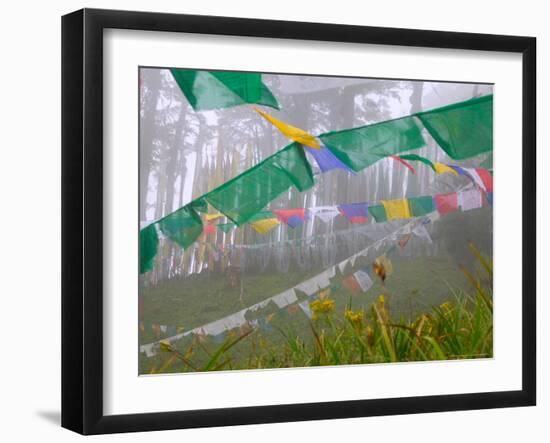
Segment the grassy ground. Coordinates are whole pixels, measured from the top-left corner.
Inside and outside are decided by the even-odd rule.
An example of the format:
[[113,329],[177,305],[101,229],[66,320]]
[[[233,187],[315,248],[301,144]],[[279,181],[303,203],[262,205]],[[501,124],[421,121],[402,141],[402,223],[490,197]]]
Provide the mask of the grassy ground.
[[[492,308],[485,302],[492,299],[491,276],[487,270],[481,271],[483,263],[470,267],[470,274],[480,275],[477,288],[450,257],[422,258],[393,258],[394,270],[383,288],[377,283],[366,293],[354,296],[338,284],[339,277],[335,277],[336,287],[327,296],[333,306],[328,313],[318,313],[317,320],[311,321],[299,310],[293,313],[270,306],[248,318],[259,318],[275,313],[270,323],[272,330],[234,331],[221,342],[208,338],[191,338],[182,340],[151,359],[140,354],[140,374],[187,371],[300,366],[437,359],[492,355]],[[307,274],[296,272],[282,274],[243,275],[242,288],[230,288],[224,276],[199,275],[183,280],[174,280],[143,292],[143,319],[160,324],[183,326],[186,330],[223,317],[290,287],[319,272],[315,270]],[[140,343],[144,344],[157,339],[151,330],[140,331]],[[453,340],[441,332],[447,330],[455,331]],[[298,294],[301,302],[305,294]]]

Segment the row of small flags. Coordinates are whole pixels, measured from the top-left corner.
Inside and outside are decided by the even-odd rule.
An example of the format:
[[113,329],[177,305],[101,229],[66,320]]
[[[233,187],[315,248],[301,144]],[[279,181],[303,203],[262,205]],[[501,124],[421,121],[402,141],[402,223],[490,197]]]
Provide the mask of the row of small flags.
[[[457,210],[467,211],[480,208],[487,204],[491,206],[493,202],[492,181],[484,188],[477,187],[463,191],[400,199],[385,200],[375,203],[354,203],[331,206],[321,206],[309,208],[279,209],[264,211],[263,218],[249,223],[254,230],[262,235],[267,233],[282,223],[294,229],[314,217],[326,223],[338,216],[344,216],[351,224],[362,224],[373,220],[378,223],[399,219],[407,219],[427,215],[436,210],[441,216]],[[205,220],[204,236],[215,233],[217,228],[226,233],[237,226],[230,223],[215,224],[212,222],[224,216],[221,214],[209,214]]]
[[[389,251],[385,254],[378,256],[370,266],[361,269],[345,277],[342,281],[343,286],[355,295],[361,292],[368,292],[376,275],[383,282],[392,273],[392,265],[386,254],[390,253],[403,238],[414,234],[431,240],[424,226],[436,218],[432,216],[406,224],[387,236],[379,240],[341,262],[287,290],[226,317],[185,332],[176,330],[172,327],[169,331],[177,333],[169,335],[167,325],[164,330],[167,337],[152,343],[140,346],[140,352],[144,352],[149,357],[155,356],[161,343],[171,344],[184,337],[193,335],[202,338],[211,337],[214,342],[223,342],[228,332],[235,329],[246,330],[252,328],[259,328],[265,331],[269,331],[273,328],[270,324],[275,314],[270,314],[264,317],[251,320],[246,318],[247,313],[252,313],[265,308],[273,302],[276,306],[279,314],[294,314],[301,309],[308,318],[313,318],[310,303],[317,298],[324,298],[329,290],[339,287],[329,281],[336,276],[336,267],[343,276],[348,263],[354,266],[356,259],[361,256],[366,256],[371,249],[380,247],[389,239],[393,244]],[[295,291],[303,292],[308,298],[299,302]],[[157,329],[153,332],[163,332],[163,329]]]

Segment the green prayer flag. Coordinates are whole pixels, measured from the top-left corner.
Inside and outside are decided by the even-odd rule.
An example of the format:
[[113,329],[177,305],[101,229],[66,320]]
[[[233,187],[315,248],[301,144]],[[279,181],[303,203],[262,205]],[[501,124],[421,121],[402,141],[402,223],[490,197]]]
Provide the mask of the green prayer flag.
[[420,130],[413,117],[406,117],[356,128],[326,133],[319,136],[325,146],[340,160],[356,172],[361,170],[390,155],[394,155],[400,152],[421,148],[425,143]]
[[431,213],[435,211],[435,207],[432,196],[423,196],[419,197],[414,197],[408,198],[410,210],[413,217],[425,215]]
[[140,262],[140,273],[144,273],[152,270],[155,256],[156,256],[158,247],[158,238],[156,228],[154,224],[151,224],[140,230],[139,242]]
[[189,247],[193,242],[197,240],[203,230],[203,224],[200,216],[197,214],[197,209],[204,213],[206,209],[204,200],[198,200],[190,203],[158,221],[159,227],[162,233],[181,247],[185,249]]
[[230,231],[236,227],[237,226],[233,223],[224,223],[222,224],[218,224],[216,225],[218,229],[219,229],[225,233],[229,233]]
[[251,220],[253,216],[259,212],[270,202],[293,186],[301,192],[310,188],[314,185],[313,173],[310,165],[307,160],[302,146],[296,143],[292,143],[245,172],[232,179],[205,195],[205,200],[239,226]]
[[261,73],[217,71],[203,71],[180,69],[171,69],[172,75],[194,110],[209,110],[223,108],[227,108],[244,104],[258,104],[279,109],[277,101],[271,92],[263,82]]
[[404,160],[415,161],[419,161],[427,165],[433,169],[435,172],[436,170],[434,164],[428,159],[424,157],[420,156],[416,154],[403,154],[405,155],[400,155],[399,157]]
[[387,215],[385,209],[383,205],[375,205],[373,206],[368,206],[368,210],[371,216],[374,217],[375,221],[378,223],[387,221]]
[[493,150],[493,95],[488,95],[447,106],[416,114],[431,135],[448,155],[455,160],[460,160],[468,158]]

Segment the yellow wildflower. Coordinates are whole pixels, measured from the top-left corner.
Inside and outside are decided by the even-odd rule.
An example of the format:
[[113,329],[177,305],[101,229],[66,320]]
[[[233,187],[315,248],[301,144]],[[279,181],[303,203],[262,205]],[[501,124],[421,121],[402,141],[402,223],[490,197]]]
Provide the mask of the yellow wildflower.
[[385,296],[382,294],[380,294],[378,298],[378,302],[381,308],[384,308],[385,302]]
[[316,300],[311,303],[310,307],[313,312],[312,318],[317,320],[319,314],[327,314],[333,311],[335,307],[335,301],[326,297],[324,300]]
[[448,301],[441,304],[440,307],[445,313],[449,313],[452,309],[452,304]]
[[344,314],[346,319],[352,323],[356,325],[360,324],[362,321],[364,317],[364,312],[362,311],[357,311],[355,312],[351,310],[346,310]]

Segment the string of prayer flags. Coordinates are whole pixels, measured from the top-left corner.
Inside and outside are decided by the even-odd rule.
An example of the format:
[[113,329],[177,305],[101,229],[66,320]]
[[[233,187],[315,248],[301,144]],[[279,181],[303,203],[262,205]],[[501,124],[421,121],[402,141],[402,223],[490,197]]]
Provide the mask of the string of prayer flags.
[[140,230],[139,242],[140,264],[140,273],[144,273],[152,270],[155,256],[156,256],[158,247],[158,236],[155,224],[152,224]]
[[458,172],[454,169],[447,165],[442,163],[436,162],[434,165],[436,173],[439,174],[444,174],[448,172],[453,174],[454,175],[459,176]]
[[276,227],[280,224],[280,221],[276,218],[267,218],[269,219],[264,219],[255,221],[251,223],[250,223],[253,229],[257,232],[261,234],[265,234],[267,233]]
[[462,211],[466,211],[474,209],[481,208],[483,204],[481,191],[478,189],[472,189],[470,190],[462,191],[458,193],[458,204]]
[[394,155],[390,155],[389,157],[405,166],[406,168],[410,170],[413,175],[416,175],[416,172],[414,168],[406,161],[401,157],[396,156]]
[[240,226],[260,211],[270,202],[290,188],[295,186],[301,193],[314,185],[313,173],[310,165],[307,160],[302,146],[296,143],[292,143],[248,170],[206,194],[203,198],[218,210],[223,213],[232,221]]
[[460,160],[475,156],[493,150],[493,95],[487,95],[424,112],[414,114],[419,118],[430,134],[444,151],[453,159]]
[[316,162],[321,172],[326,172],[335,169],[342,169],[349,172],[354,173],[352,169],[335,156],[327,147],[321,145],[320,149],[313,149],[308,147],[307,152],[312,155]]
[[434,196],[434,201],[437,209],[440,215],[444,215],[450,212],[456,211],[458,208],[458,199],[457,194],[455,191],[454,193],[438,194]]
[[353,275],[356,281],[360,288],[363,292],[366,292],[372,287],[373,283],[366,269],[361,269],[357,271],[353,274]]
[[261,73],[217,71],[204,71],[181,69],[170,69],[171,73],[183,94],[195,111],[209,110],[232,107],[244,104],[258,104],[279,109],[279,104],[269,89],[263,82]]
[[328,132],[319,136],[323,144],[337,157],[354,171],[358,172],[385,157],[405,151],[421,148],[425,145],[420,129],[412,116],[397,119],[345,130]]
[[288,124],[254,107],[254,110],[276,127],[282,134],[296,142],[309,147],[315,149],[319,150],[321,147],[319,142],[316,137],[301,129]]
[[272,210],[272,211],[280,221],[286,224],[292,228],[294,228],[300,225],[305,221],[307,217],[307,213],[306,209],[302,208],[295,209],[276,209]]
[[350,204],[344,204],[337,206],[341,213],[343,215],[352,223],[364,223],[368,221],[368,205],[365,203],[354,203]]
[[434,164],[428,159],[424,157],[420,156],[416,154],[404,154],[399,156],[400,159],[410,161],[419,161],[425,164],[431,168],[435,173],[436,170]]
[[378,223],[385,222],[389,219],[387,219],[386,211],[383,205],[368,205],[368,210],[370,214],[375,220]]
[[412,216],[416,217],[425,215],[435,211],[434,201],[432,196],[422,196],[418,197],[412,197],[408,199],[410,211]]
[[381,202],[386,212],[387,220],[402,219],[411,218],[410,208],[407,199],[398,199],[394,200],[382,200]]

